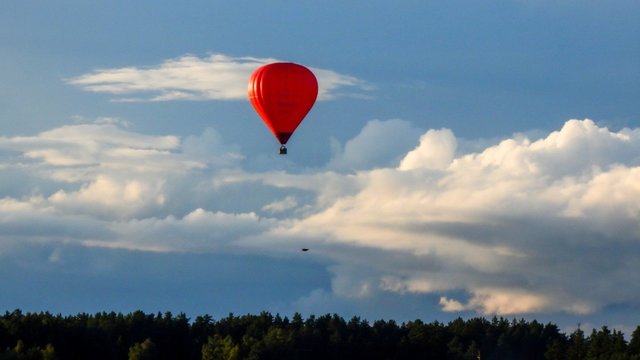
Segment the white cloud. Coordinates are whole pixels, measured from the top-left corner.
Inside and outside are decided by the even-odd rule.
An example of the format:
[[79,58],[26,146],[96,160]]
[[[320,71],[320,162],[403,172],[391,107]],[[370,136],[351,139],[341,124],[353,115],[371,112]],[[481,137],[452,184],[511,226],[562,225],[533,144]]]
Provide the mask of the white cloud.
[[[336,251],[326,250],[330,257],[347,262],[340,254],[345,245],[384,250],[381,254],[402,253],[405,261],[390,264],[377,257],[368,262],[380,276],[379,287],[385,291],[444,294],[453,290],[466,290],[471,297],[463,307],[482,313],[508,314],[553,311],[588,313],[613,302],[636,304],[639,288],[628,278],[640,261],[637,251],[640,247],[640,167],[640,131],[627,129],[616,132],[598,126],[591,120],[569,120],[562,129],[534,142],[521,135],[504,140],[477,153],[455,154],[455,139],[449,130],[429,131],[424,135],[415,150],[409,151],[396,168],[373,169],[342,177],[352,184],[346,193],[324,195],[327,187],[319,186],[318,193],[328,199],[322,209],[278,231],[277,236],[314,239],[319,242],[335,244]],[[443,309],[458,309],[463,301],[445,298]],[[316,177],[329,179],[336,174],[322,173]],[[358,151],[363,152],[373,141]]]
[[374,86],[361,79],[348,75],[338,73],[331,70],[315,68],[310,68],[318,80],[319,90],[318,98],[321,100],[327,100],[345,96],[360,98],[367,98],[371,97],[365,92],[375,90]]
[[272,212],[280,212],[288,210],[297,207],[298,203],[295,197],[291,196],[288,196],[283,199],[266,205],[261,210]]
[[[209,169],[230,166],[244,158],[237,151],[237,146],[224,144],[215,130],[207,128],[201,136],[190,136],[183,140],[175,136],[149,136],[126,130],[123,123],[99,119],[95,123],[64,126],[29,137],[0,137],[0,148],[18,154],[3,164],[5,171],[19,171],[40,179],[35,183],[42,183],[46,189],[55,187],[57,183],[67,183],[48,194],[39,194],[49,206],[61,213],[85,214],[99,217],[124,219],[134,216],[148,216],[164,209],[168,203],[181,195],[175,191],[189,192],[179,188],[178,182],[190,173],[191,181],[206,183],[209,179],[203,177]],[[31,192],[39,193],[41,186],[37,186]],[[7,189],[5,193],[10,194],[11,190]]]
[[163,218],[151,217],[143,219],[132,219],[110,223],[109,228],[116,236],[106,241],[93,241],[88,244],[92,246],[99,246],[153,251],[182,252],[201,252],[230,251],[234,243],[247,236],[258,234],[265,230],[272,221],[268,219],[262,219],[254,213],[227,213],[218,211],[213,212],[198,208],[179,219],[172,215]]
[[328,168],[336,170],[360,170],[383,166],[385,167],[395,165],[404,154],[415,145],[415,142],[419,136],[421,131],[413,127],[409,122],[397,119],[384,121],[374,120],[368,122],[357,136],[347,142],[342,149],[334,149],[334,157],[328,165]]
[[141,178],[120,179],[105,175],[98,175],[91,182],[83,185],[79,190],[70,192],[60,190],[48,197],[48,202],[58,210],[67,213],[93,214],[95,216],[101,216],[126,218],[138,213],[143,209],[151,207],[152,208],[163,205],[165,201],[165,196],[162,188],[163,184],[162,180],[152,181]]
[[421,136],[419,146],[408,153],[402,160],[399,167],[402,170],[411,170],[419,168],[436,169],[446,169],[451,163],[456,152],[457,144],[454,134],[448,129],[430,130]]
[[[174,136],[153,136],[143,135],[127,131],[115,124],[99,122],[92,124],[82,124],[65,126],[55,129],[43,132],[35,136],[6,138],[0,136],[0,149],[4,149],[22,153],[23,160],[30,160],[28,164],[37,164],[42,171],[51,170],[54,177],[61,181],[78,181],[81,177],[73,176],[67,177],[69,168],[81,167],[87,171],[93,171],[99,166],[138,172],[161,171],[169,169],[181,170],[181,169],[201,166],[195,162],[185,161],[178,161],[172,155],[172,151],[176,150],[181,142]],[[76,175],[81,175],[81,171],[71,171]],[[127,158],[127,162],[121,162],[123,158]],[[163,160],[174,160],[168,162]]]
[[[253,71],[264,64],[279,61],[272,58],[232,57],[220,54],[212,54],[203,58],[193,55],[187,55],[174,59],[167,60],[156,66],[102,69],[67,80],[71,84],[88,91],[117,95],[116,101],[162,101],[185,100],[246,100],[248,79]],[[319,99],[329,99],[345,95],[352,96],[371,90],[373,87],[364,81],[352,76],[337,73],[332,70],[312,68],[319,82]]]
[[445,297],[441,297],[439,303],[442,307],[442,310],[446,312],[459,312],[463,311],[467,309],[467,307],[458,301],[450,299],[448,299]]
[[559,311],[582,315],[591,313],[596,310],[595,306],[587,300],[581,299],[576,299],[575,302],[567,301],[558,297],[553,294],[542,294],[515,287],[513,288],[479,288],[470,290],[471,297],[466,304],[454,299],[450,299],[446,297],[441,297],[439,303],[443,311],[450,312],[473,311],[485,315],[511,315],[531,313],[539,313]]
[[540,312],[549,308],[549,299],[534,293],[516,289],[478,289],[473,291],[473,295],[468,304],[464,305],[458,301],[442,297],[440,301],[443,311],[454,312],[458,312],[464,310],[474,310],[485,315],[492,315],[496,314],[505,315],[509,315],[536,312]]
[[[299,252],[300,244],[312,249],[307,255],[330,260],[331,294],[321,289],[302,302],[369,299],[391,293],[406,297],[427,294],[439,298],[442,311],[472,311],[482,314],[509,315],[560,311],[575,314],[590,314],[610,304],[638,305],[640,244],[640,129],[611,131],[588,120],[570,120],[560,129],[536,140],[518,134],[473,152],[464,151],[450,129],[430,130],[421,134],[403,120],[372,121],[324,167],[295,173],[281,171],[261,173],[242,168],[244,158],[236,146],[225,144],[214,129],[182,139],[174,136],[146,136],[127,129],[118,120],[66,126],[29,137],[0,137],[0,148],[9,155],[0,159],[1,172],[19,171],[41,181],[27,194],[11,195],[16,182],[6,183],[0,203],[0,239],[3,247],[23,241],[65,241],[91,246],[160,251],[218,252],[231,251],[279,255]],[[380,140],[391,133],[398,143],[379,152]],[[282,218],[269,217],[287,212]]]

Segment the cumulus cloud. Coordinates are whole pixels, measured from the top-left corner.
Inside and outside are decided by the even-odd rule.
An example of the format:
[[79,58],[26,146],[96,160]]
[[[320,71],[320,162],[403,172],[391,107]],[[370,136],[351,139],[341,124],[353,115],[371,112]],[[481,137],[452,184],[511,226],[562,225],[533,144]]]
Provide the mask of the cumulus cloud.
[[55,206],[60,211],[67,213],[92,213],[93,215],[126,217],[135,214],[148,207],[162,206],[165,200],[162,190],[162,181],[149,181],[139,178],[133,178],[125,179],[99,174],[91,181],[85,184],[79,189],[71,192],[60,190],[49,196],[47,200],[51,206]]
[[[272,58],[232,57],[221,54],[212,54],[203,58],[193,55],[185,55],[178,58],[167,60],[156,66],[102,69],[68,79],[68,83],[89,91],[116,95],[115,101],[163,101],[186,100],[246,100],[248,78],[255,69],[267,63],[280,61]],[[374,88],[363,80],[352,76],[325,69],[312,68],[319,81],[319,99],[329,99],[341,96],[361,96]]]
[[421,132],[406,121],[397,119],[384,121],[374,120],[368,122],[357,136],[346,142],[345,146],[340,146],[334,149],[334,158],[328,163],[328,168],[336,170],[360,170],[383,166],[392,166],[398,162],[406,152],[410,150]]
[[[36,164],[43,168],[56,169],[60,181],[78,181],[75,177],[65,178],[63,169],[75,167],[109,166],[114,168],[125,167],[132,171],[150,171],[156,168],[171,169],[198,166],[194,163],[188,163],[182,166],[176,161],[167,163],[162,160],[171,158],[171,151],[177,148],[180,140],[174,136],[149,136],[126,131],[121,127],[112,123],[99,122],[92,124],[82,124],[65,126],[55,129],[43,132],[34,136],[5,138],[0,136],[0,149],[15,152],[20,152],[24,161],[29,164]],[[126,164],[118,161],[124,158],[137,160]]]
[[[385,291],[443,295],[442,308],[446,311],[471,310],[485,314],[517,314],[556,311],[588,313],[612,303],[637,303],[640,290],[635,284],[634,267],[640,263],[637,251],[640,247],[640,130],[626,129],[616,132],[598,126],[591,120],[570,120],[561,129],[535,141],[519,134],[474,153],[456,153],[456,139],[449,130],[430,130],[422,136],[416,148],[406,153],[395,168],[379,168],[360,172],[341,179],[351,183],[350,191],[337,195],[334,190],[320,210],[278,231],[277,236],[305,237],[323,243],[332,242],[338,249],[345,246],[382,249],[384,254],[405,253],[403,261],[390,264],[380,259],[370,259],[369,263],[380,275],[378,286]],[[446,297],[447,293],[465,289],[468,298]],[[327,251],[329,255],[346,262],[339,254],[343,250]],[[336,174],[325,173],[316,175],[329,179]]]
[[113,234],[112,238],[101,240],[86,240],[82,242],[84,245],[101,247],[131,249],[147,251],[174,252],[203,252],[232,251],[233,245],[238,239],[263,232],[269,225],[271,220],[261,218],[254,213],[228,213],[220,211],[209,211],[198,208],[180,218],[170,215],[164,218],[152,217],[141,219],[132,218],[124,221],[111,222],[106,225]]
[[399,164],[399,169],[404,170],[411,170],[421,168],[442,169],[446,169],[453,159],[457,148],[457,142],[452,131],[447,129],[440,130],[430,130],[421,136],[419,146],[407,153]]
[[[37,241],[44,240],[69,242],[86,246],[164,252],[179,251],[200,252],[231,251],[234,242],[246,236],[262,232],[271,220],[260,216],[251,211],[224,211],[227,188],[217,190],[212,181],[220,173],[232,172],[244,159],[237,145],[224,143],[222,138],[215,129],[205,129],[202,134],[181,138],[174,136],[147,136],[127,129],[127,122],[106,120],[102,118],[92,123],[65,126],[28,137],[0,138],[0,148],[19,155],[2,164],[8,172],[18,168],[39,179],[30,194],[21,196],[11,195],[11,189],[5,189],[7,194],[0,202],[0,221],[7,226],[2,227],[1,239],[16,238]],[[267,211],[281,209],[283,205],[270,207],[261,203]],[[52,188],[56,190],[45,192],[41,188]]]
[[[21,201],[32,204],[34,198],[41,199],[42,208],[49,208],[53,213],[90,215],[103,219],[123,219],[140,216],[146,216],[163,211],[177,196],[177,190],[188,194],[176,184],[189,173],[194,182],[207,182],[202,177],[209,169],[230,166],[243,158],[234,145],[225,146],[215,130],[207,128],[201,136],[189,136],[183,140],[175,136],[148,136],[127,130],[123,123],[99,119],[94,123],[70,125],[43,132],[33,136],[17,137],[0,137],[0,149],[15,154],[3,163],[4,171],[8,173],[18,171],[38,180],[33,180],[34,186],[28,194],[23,193]],[[3,191],[9,199],[17,200],[8,187]],[[55,189],[47,193],[42,193],[43,189]]]
[[[561,129],[535,139],[519,134],[490,144],[477,151],[467,151],[449,129],[419,131],[403,120],[370,121],[356,137],[344,144],[325,167],[297,172],[275,171],[261,173],[245,167],[239,147],[224,143],[214,129],[187,138],[141,135],[114,121],[69,125],[28,137],[0,137],[0,172],[20,171],[44,183],[16,196],[6,187],[0,200],[0,239],[3,247],[22,241],[64,241],[95,247],[110,247],[151,251],[177,251],[200,252],[237,251],[281,256],[299,250],[299,243],[312,249],[307,255],[330,261],[331,289],[320,289],[299,301],[313,303],[343,299],[355,302],[386,296],[433,296],[444,312],[472,311],[481,314],[508,315],[553,312],[589,314],[612,304],[639,305],[640,283],[640,142],[640,129],[609,130],[590,120],[568,120]],[[377,148],[390,133],[398,141],[382,151]],[[234,200],[225,208],[228,197]]]

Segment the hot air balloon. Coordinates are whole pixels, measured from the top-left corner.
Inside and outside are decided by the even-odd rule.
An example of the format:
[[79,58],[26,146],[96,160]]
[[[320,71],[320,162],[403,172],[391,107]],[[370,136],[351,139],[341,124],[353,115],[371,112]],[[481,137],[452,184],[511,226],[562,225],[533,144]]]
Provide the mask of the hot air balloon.
[[316,78],[310,70],[300,64],[280,62],[267,64],[254,71],[249,80],[248,89],[248,95],[250,102],[281,145],[279,154],[286,154],[287,150],[285,145],[296,129],[311,109],[317,97],[318,91],[318,83]]

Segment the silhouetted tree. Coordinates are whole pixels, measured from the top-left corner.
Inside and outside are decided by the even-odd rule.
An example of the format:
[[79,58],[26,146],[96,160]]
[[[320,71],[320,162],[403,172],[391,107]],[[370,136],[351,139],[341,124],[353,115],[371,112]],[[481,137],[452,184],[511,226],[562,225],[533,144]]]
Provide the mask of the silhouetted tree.
[[156,355],[156,345],[149,337],[142,342],[133,344],[129,349],[128,356],[128,360],[144,360],[155,359]]
[[569,336],[569,342],[567,352],[567,360],[585,360],[587,352],[587,341],[585,338],[584,333],[579,327]]
[[640,360],[640,326],[638,326],[632,333],[630,341],[628,345],[628,354],[630,359],[635,360]]
[[216,334],[208,339],[208,341],[202,348],[202,360],[234,360],[239,359],[240,350],[238,345],[234,343],[233,339],[228,335],[223,339],[220,335]]
[[594,331],[588,336],[579,328],[568,336],[560,332],[555,324],[543,324],[536,321],[510,320],[495,317],[490,320],[482,318],[456,319],[447,324],[417,320],[399,324],[392,320],[377,320],[371,323],[356,316],[347,321],[336,314],[312,315],[305,319],[298,313],[289,318],[264,312],[256,315],[228,316],[215,321],[210,315],[197,316],[192,322],[182,313],[175,315],[169,312],[153,314],[136,311],[128,314],[100,312],[94,315],[83,313],[71,316],[53,315],[49,313],[26,313],[17,310],[0,315],[0,360],[19,359],[123,359],[283,359],[477,359],[534,359],[559,360],[640,359],[640,327],[636,328],[627,344],[622,332],[604,327]]

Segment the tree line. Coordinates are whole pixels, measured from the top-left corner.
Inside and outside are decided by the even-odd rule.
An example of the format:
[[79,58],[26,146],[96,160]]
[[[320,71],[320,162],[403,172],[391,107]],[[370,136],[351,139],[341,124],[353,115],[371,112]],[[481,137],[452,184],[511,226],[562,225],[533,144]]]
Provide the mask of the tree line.
[[255,315],[229,316],[216,320],[207,314],[191,320],[183,313],[174,316],[171,312],[152,314],[137,311],[127,314],[108,312],[63,316],[46,312],[26,313],[16,310],[0,316],[0,360],[17,359],[53,360],[80,359],[228,359],[470,359],[557,359],[580,360],[617,359],[640,359],[640,325],[632,334],[628,342],[622,332],[604,327],[587,334],[579,328],[569,334],[562,333],[555,324],[495,317],[491,319],[475,318],[464,320],[460,318],[445,324],[437,321],[430,323],[417,320],[399,324],[392,320],[377,320],[371,323],[356,316],[347,321],[338,315],[309,316],[305,320],[298,312],[290,318],[265,312]]

